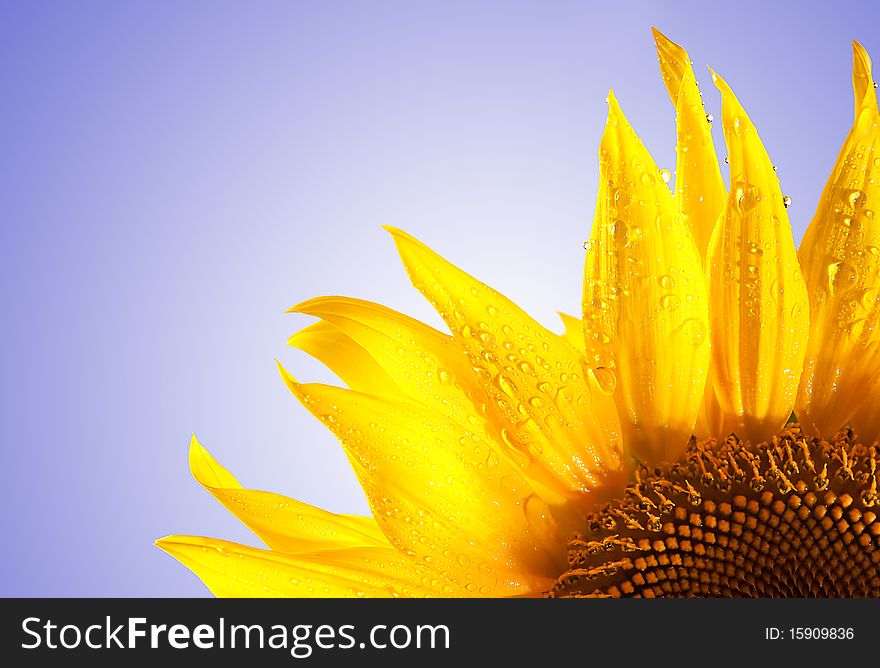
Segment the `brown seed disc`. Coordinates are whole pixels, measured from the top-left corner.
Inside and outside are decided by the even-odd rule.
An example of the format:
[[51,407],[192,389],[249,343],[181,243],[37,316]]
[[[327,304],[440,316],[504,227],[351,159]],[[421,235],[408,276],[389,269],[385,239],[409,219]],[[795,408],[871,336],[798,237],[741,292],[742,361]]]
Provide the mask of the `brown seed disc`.
[[612,501],[587,518],[586,530],[569,541],[569,568],[558,580],[548,596],[683,597],[880,597],[880,500],[878,496],[878,448],[857,443],[851,430],[843,430],[832,441],[805,437],[797,425],[791,424],[770,442],[753,445],[736,439],[691,441],[680,463],[640,469],[622,498]]

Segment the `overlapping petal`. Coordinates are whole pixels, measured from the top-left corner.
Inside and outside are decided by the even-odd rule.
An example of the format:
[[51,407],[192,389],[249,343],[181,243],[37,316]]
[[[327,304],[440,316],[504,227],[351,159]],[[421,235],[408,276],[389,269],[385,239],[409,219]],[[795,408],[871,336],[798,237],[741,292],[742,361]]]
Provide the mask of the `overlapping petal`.
[[[623,481],[619,424],[612,399],[602,390],[592,371],[584,368],[583,354],[563,338],[540,325],[507,298],[448,262],[411,236],[399,230],[389,228],[412,282],[428,299],[444,319],[490,400],[487,410],[496,414],[502,427],[501,438],[508,453],[535,479],[569,500],[571,505],[587,508],[604,494],[619,491]],[[535,469],[544,469],[547,474],[539,476]]]
[[392,548],[367,547],[339,549],[290,554],[260,549],[216,539],[191,536],[170,536],[157,541],[156,545],[192,570],[216,597],[276,597],[337,597],[342,598],[365,597],[379,598],[396,597],[435,597],[468,595],[464,591]]
[[596,212],[585,264],[583,317],[587,356],[591,363],[616,377],[615,399],[624,432],[624,444],[637,458],[648,463],[676,458],[686,445],[694,427],[706,383],[709,354],[707,294],[701,259],[688,225],[683,220],[655,164],[610,94],[608,119],[600,148],[600,184]]
[[366,494],[376,520],[393,546],[474,595],[515,595],[541,589],[557,573],[565,554],[562,539],[548,508],[516,468],[498,455],[491,437],[477,423],[468,429],[446,416],[409,399],[375,396],[324,385],[298,383],[282,369],[285,382],[305,407],[338,436]]
[[[706,113],[689,56],[683,48],[669,39],[655,28],[653,32],[663,80],[676,111],[676,145],[675,202],[684,220],[689,224],[704,263],[712,232],[725,204],[726,193],[711,132],[713,118]],[[707,383],[694,431],[698,437],[718,436],[725,433],[724,415],[711,382]]]
[[308,353],[324,364],[340,378],[350,389],[372,393],[405,396],[403,392],[389,376],[378,362],[362,347],[349,336],[329,322],[320,321],[310,325],[291,336],[288,340],[288,345]]
[[585,348],[583,324],[582,319],[560,312],[558,314],[563,323],[564,329],[563,338],[576,348],[580,350]]
[[799,265],[786,209],[775,171],[754,126],[726,83],[713,72],[713,79],[722,93],[724,134],[729,153],[731,188],[723,213],[713,233],[707,257],[709,278],[712,349],[711,375],[717,397],[728,421],[739,436],[755,442],[769,438],[783,426],[791,415],[809,333],[809,310],[806,286]]
[[[486,414],[489,400],[468,363],[467,359],[450,336],[414,319],[375,303],[344,297],[321,297],[296,305],[290,311],[318,317],[355,343],[393,384],[398,391],[393,393],[416,401],[448,417],[464,427],[478,425],[482,429],[491,430],[493,426]],[[382,395],[382,391],[366,390],[370,393]]]
[[851,418],[875,381],[878,368],[874,360],[880,340],[880,186],[880,118],[868,54],[856,43],[854,47],[853,86],[857,102],[854,124],[845,141],[800,248],[800,257],[810,295],[811,333],[797,399],[796,412],[801,423],[826,435],[834,433]]
[[681,214],[692,230],[701,258],[705,258],[712,232],[725,203],[726,193],[711,133],[711,124],[705,110],[688,54],[682,47],[670,40],[658,30],[653,29],[654,36],[663,79],[676,111],[676,148],[677,160],[675,178],[675,202]]
[[190,469],[197,481],[273,550],[292,553],[352,547],[374,547],[391,548],[390,544],[373,518],[335,514],[278,494],[258,490],[244,489],[233,476],[212,457],[193,436],[189,455]]

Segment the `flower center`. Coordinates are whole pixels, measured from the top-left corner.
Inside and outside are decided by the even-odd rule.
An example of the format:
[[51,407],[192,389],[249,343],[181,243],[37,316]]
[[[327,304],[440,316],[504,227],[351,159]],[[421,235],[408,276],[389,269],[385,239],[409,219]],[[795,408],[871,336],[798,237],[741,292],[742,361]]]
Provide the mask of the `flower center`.
[[679,463],[641,469],[622,497],[603,506],[587,518],[587,531],[570,539],[568,550],[569,568],[558,580],[548,596],[592,596],[681,597],[696,596],[787,597],[880,597],[880,500],[878,496],[878,448],[857,443],[852,430],[843,430],[831,441],[805,437],[798,426],[791,423],[769,443],[753,445],[731,437],[722,442],[693,439]]

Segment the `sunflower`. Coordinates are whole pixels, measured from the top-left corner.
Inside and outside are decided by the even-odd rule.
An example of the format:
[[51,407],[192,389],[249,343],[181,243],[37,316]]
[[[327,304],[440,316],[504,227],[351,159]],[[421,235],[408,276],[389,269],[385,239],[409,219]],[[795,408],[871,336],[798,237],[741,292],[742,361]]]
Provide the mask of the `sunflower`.
[[612,93],[600,151],[600,181],[595,218],[586,251],[582,320],[563,315],[564,334],[548,331],[508,299],[398,229],[389,229],[411,280],[443,317],[448,334],[377,304],[345,297],[317,297],[290,309],[319,319],[288,341],[328,366],[348,387],[302,383],[278,366],[292,394],[338,437],[368,498],[373,517],[334,514],[276,494],[244,488],[193,438],[188,461],[196,479],[270,548],[260,549],[209,538],[172,535],[156,544],[192,569],[217,596],[787,596],[863,596],[880,594],[880,530],[877,471],[880,424],[880,326],[880,117],[868,54],[854,42],[855,118],[798,252],[775,169],[752,122],[726,82],[712,71],[722,104],[730,188],[726,189],[691,62],[684,50],[655,30],[661,72],[676,112],[677,154],[674,189],[636,136]]

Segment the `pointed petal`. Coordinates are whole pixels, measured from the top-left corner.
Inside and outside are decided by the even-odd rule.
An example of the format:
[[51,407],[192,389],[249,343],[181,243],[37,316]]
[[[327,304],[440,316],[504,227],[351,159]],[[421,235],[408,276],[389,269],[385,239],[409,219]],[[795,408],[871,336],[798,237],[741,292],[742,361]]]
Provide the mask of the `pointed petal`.
[[231,474],[216,461],[193,437],[189,455],[191,472],[197,481],[273,550],[292,553],[348,547],[391,547],[373,518],[334,514],[284,496],[264,491],[243,489]]
[[468,594],[391,548],[352,548],[313,552],[294,555],[273,552],[211,538],[188,536],[170,536],[156,541],[156,545],[194,572],[216,597],[296,597],[300,598],[323,597],[417,597],[459,596]]
[[585,346],[583,327],[583,323],[581,319],[561,312],[557,312],[562,321],[564,328],[563,338],[573,346],[579,350],[583,350]]
[[365,352],[400,391],[399,396],[407,397],[443,414],[465,427],[477,420],[485,426],[485,408],[489,400],[474,374],[466,358],[450,336],[411,318],[375,303],[343,297],[320,297],[298,305],[290,310],[322,318],[348,337]]
[[338,376],[350,389],[379,394],[404,395],[400,389],[369,353],[348,336],[330,323],[321,321],[314,323],[291,336],[288,340],[288,345],[303,351],[320,361]]
[[[596,502],[598,495],[618,490],[622,482],[619,425],[612,401],[584,371],[582,354],[561,337],[545,329],[504,296],[459,269],[404,232],[388,227],[413,283],[431,302],[448,325],[491,401],[488,409],[496,413],[504,427],[501,438],[529,475],[585,508]],[[548,475],[540,475],[538,468],[546,469]]]
[[689,57],[684,49],[667,38],[655,28],[653,30],[662,75],[671,99],[676,108],[677,158],[675,181],[675,203],[692,231],[702,259],[704,261],[712,231],[723,208],[726,194],[711,133],[711,123],[705,111]]
[[865,108],[877,109],[877,95],[872,74],[872,63],[868,53],[860,43],[853,41],[853,72],[852,76],[855,107],[855,121],[858,122],[860,112]]
[[876,185],[880,180],[880,118],[867,54],[857,44],[854,53],[853,78],[856,99],[861,101],[856,108],[856,121],[845,141],[800,248],[800,257],[810,295],[811,333],[796,405],[797,418],[808,428],[812,427],[830,437],[850,419],[874,382],[871,360],[880,338],[880,192]]
[[286,383],[297,398],[339,438],[369,500],[374,515],[391,544],[474,594],[503,595],[529,592],[547,584],[564,562],[564,545],[546,505],[513,466],[496,455],[489,437],[475,426],[471,431],[417,403],[403,399],[371,396],[325,385],[299,384],[281,368]]
[[676,459],[689,441],[703,396],[709,359],[708,314],[707,294],[701,259],[690,231],[678,213],[669,190],[658,175],[658,168],[624,117],[612,93],[609,97],[609,115],[600,150],[600,186],[594,223],[585,266],[583,314],[588,359],[616,374],[615,398],[624,431],[624,445],[645,463]]
[[807,291],[796,253],[790,225],[775,171],[754,126],[727,84],[713,72],[713,78],[722,94],[724,131],[729,153],[731,180],[731,191],[710,243],[708,262],[713,365],[711,371],[716,395],[727,417],[740,437],[757,442],[775,435],[791,416],[810,325]]

